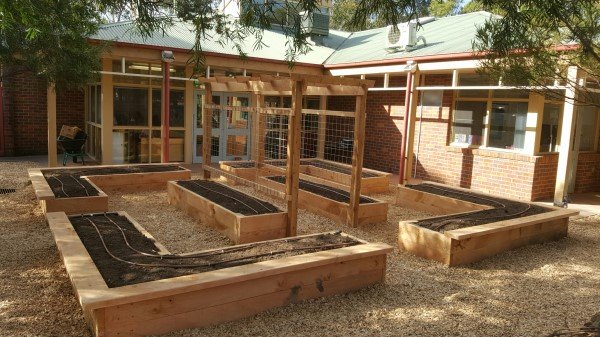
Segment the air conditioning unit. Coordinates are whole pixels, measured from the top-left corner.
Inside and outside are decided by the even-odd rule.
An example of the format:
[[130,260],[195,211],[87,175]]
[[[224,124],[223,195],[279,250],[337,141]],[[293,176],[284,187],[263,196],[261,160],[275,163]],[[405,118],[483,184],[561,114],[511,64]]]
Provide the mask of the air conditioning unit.
[[391,25],[387,27],[386,32],[386,48],[391,49],[406,49],[413,46],[417,43],[416,29],[417,25],[415,22],[408,22],[395,25]]
[[329,32],[329,28],[330,16],[319,12],[314,12],[309,14],[308,12],[299,12],[302,20],[302,27],[305,32],[313,35],[328,36]]

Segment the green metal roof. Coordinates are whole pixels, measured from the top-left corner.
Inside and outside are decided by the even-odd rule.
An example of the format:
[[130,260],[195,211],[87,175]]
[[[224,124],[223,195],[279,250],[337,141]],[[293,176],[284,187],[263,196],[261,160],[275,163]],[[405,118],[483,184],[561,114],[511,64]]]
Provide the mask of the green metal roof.
[[[386,48],[386,28],[380,28],[352,33],[330,30],[329,36],[325,37],[322,46],[312,46],[312,50],[305,55],[300,55],[296,61],[303,63],[330,65],[414,57],[460,53],[472,51],[472,42],[475,37],[477,27],[481,25],[493,15],[486,12],[476,12],[467,14],[439,18],[434,21],[423,24],[417,32],[417,36],[424,36],[427,45],[420,45],[412,51],[389,52]],[[150,37],[144,38],[137,32],[132,22],[124,22],[103,25],[95,35],[90,38],[98,40],[121,42],[177,49],[192,49],[195,37],[192,26],[183,22],[177,22],[166,30],[165,34],[157,33]],[[285,60],[286,43],[287,39],[283,32],[275,30],[266,30],[263,34],[263,43],[267,45],[258,50],[253,50],[253,46],[256,41],[254,37],[247,38],[243,47],[248,56],[282,61]],[[217,40],[216,33],[211,36],[207,36],[202,43],[203,51],[231,55],[239,55],[232,43],[221,45]]]
[[426,41],[426,45],[419,44],[414,50],[390,52],[386,49],[386,27],[353,33],[324,64],[329,65],[383,60],[414,57],[460,53],[472,51],[472,42],[475,38],[477,28],[493,15],[485,11],[465,14],[440,18],[422,25],[417,31],[417,36],[423,36]]
[[[149,37],[142,37],[135,28],[133,23],[129,21],[103,25],[96,34],[90,37],[90,39],[157,46],[167,48],[191,50],[194,46],[195,38],[192,25],[179,21],[166,29],[165,34],[156,33]],[[249,57],[253,57],[285,61],[285,55],[287,38],[282,31],[274,30],[264,30],[262,41],[265,45],[261,49],[253,50],[256,39],[252,36],[245,39],[242,47]],[[312,50],[305,55],[299,55],[297,62],[313,64],[322,64],[351,33],[341,31],[330,30],[329,36],[325,37],[322,46],[312,46]],[[202,40],[202,47],[205,52],[210,52],[231,55],[238,55],[237,48],[231,43],[220,45],[216,32]]]

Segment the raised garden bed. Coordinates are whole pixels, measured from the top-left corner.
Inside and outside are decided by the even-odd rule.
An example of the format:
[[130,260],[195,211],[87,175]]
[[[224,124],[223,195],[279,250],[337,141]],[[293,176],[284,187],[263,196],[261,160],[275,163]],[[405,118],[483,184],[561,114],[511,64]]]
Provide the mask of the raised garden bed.
[[[304,175],[304,178],[315,180],[320,183],[341,189],[349,189],[351,182],[351,166],[349,165],[321,159],[302,159],[300,162],[300,173]],[[384,193],[389,191],[390,180],[391,174],[374,170],[363,168],[361,184],[361,194],[367,194]],[[255,181],[257,174],[256,164],[255,161],[222,161],[220,164],[220,169],[244,179]],[[288,162],[284,159],[279,160],[269,160],[265,161],[260,173],[261,176],[278,175],[285,174],[285,167]],[[230,182],[235,186],[235,181]]]
[[[340,223],[345,223],[348,218],[348,213],[350,196],[349,192],[326,185],[300,179],[299,185],[300,185],[298,201],[300,207],[307,209],[316,213],[335,220]],[[366,224],[383,222],[387,220],[388,203],[371,198],[362,196],[361,195],[359,207],[359,225]],[[260,184],[264,185],[273,189],[281,191],[285,191],[285,176],[260,177]]]
[[412,221],[401,221],[399,225],[399,248],[419,256],[439,261],[450,266],[472,263],[508,250],[526,245],[556,240],[567,236],[569,216],[577,215],[578,211],[552,207],[544,207],[529,203],[477,193],[464,189],[454,188],[432,183],[425,183],[398,188],[398,205],[444,215]]
[[[181,329],[207,326],[254,315],[268,309],[307,299],[349,292],[384,281],[387,256],[392,249],[389,245],[368,243],[342,233],[325,233],[237,246],[178,255],[171,254],[125,213],[67,217],[63,212],[48,213],[47,219],[77,297],[94,336],[140,336],[165,333]],[[131,247],[127,247],[124,236]]]
[[282,211],[273,205],[216,182],[205,180],[189,180],[187,181],[172,181],[168,183],[168,197],[169,203],[185,211],[190,215],[201,220],[206,224],[220,231],[236,244],[260,241],[286,237],[287,213]]
[[103,212],[108,210],[108,197],[105,192],[120,190],[127,191],[165,189],[167,180],[191,179],[191,171],[176,165],[168,164],[140,164],[136,165],[118,165],[75,167],[71,167],[55,169],[28,169],[29,175],[37,197],[41,204],[44,212],[64,211],[68,214],[78,214],[92,212]]
[[[306,167],[306,174],[328,181],[347,186],[351,186],[351,165],[344,164],[320,159],[312,159]],[[391,174],[374,170],[363,168],[362,172],[361,187],[361,193],[366,194],[385,193],[389,191],[390,180]]]

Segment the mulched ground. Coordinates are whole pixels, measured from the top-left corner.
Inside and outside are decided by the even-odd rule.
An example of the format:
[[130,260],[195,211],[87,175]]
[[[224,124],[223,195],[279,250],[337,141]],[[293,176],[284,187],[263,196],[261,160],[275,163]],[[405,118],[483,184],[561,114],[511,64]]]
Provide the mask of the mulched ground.
[[269,260],[355,245],[361,243],[338,232],[334,233],[318,234],[301,238],[291,238],[231,247],[209,251],[183,257],[175,255],[158,255],[158,250],[153,241],[140,233],[126,217],[113,213],[99,215],[73,216],[70,220],[105,281],[110,288],[199,273]]
[[417,221],[416,225],[440,232],[479,225],[533,215],[551,211],[551,209],[527,203],[504,199],[481,194],[424,183],[415,185],[407,185],[406,187],[417,190],[479,204],[495,207],[488,210],[475,211],[464,215],[451,215],[425,219]]
[[177,184],[233,212],[242,214],[247,216],[282,212],[277,207],[267,202],[265,202],[217,182],[205,180],[188,180],[190,181],[179,180]]
[[[350,193],[346,191],[325,185],[312,182],[306,180],[300,179],[299,184],[300,189],[309,192],[319,195],[332,200],[345,203],[349,203],[350,199]],[[270,176],[266,178],[279,183],[285,184],[286,178],[285,176]],[[364,204],[377,202],[375,200],[367,197],[361,196],[360,199],[360,203]]]
[[127,174],[157,172],[166,172],[183,170],[182,167],[175,165],[131,165],[131,166],[108,168],[94,168],[68,169],[60,169],[44,170],[43,175],[51,188],[56,198],[65,198],[78,197],[95,196],[99,196],[99,191],[95,188],[86,180],[81,178],[82,176],[105,175]]

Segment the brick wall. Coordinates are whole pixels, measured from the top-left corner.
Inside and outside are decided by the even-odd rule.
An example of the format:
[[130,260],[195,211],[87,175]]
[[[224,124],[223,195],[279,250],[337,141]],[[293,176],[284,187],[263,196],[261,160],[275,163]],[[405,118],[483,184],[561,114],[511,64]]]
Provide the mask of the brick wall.
[[[47,92],[45,83],[28,72],[20,72],[6,77],[4,82],[5,90],[5,117],[5,137],[4,141],[5,155],[10,156],[47,154]],[[83,128],[85,119],[84,112],[84,91],[73,90],[57,93],[57,133],[63,125],[75,125]]]
[[[443,94],[441,107],[422,107],[422,118],[416,118],[414,151],[417,155],[416,166],[416,174],[418,178],[471,189],[506,197],[527,200],[536,200],[552,198],[555,186],[557,163],[557,155],[532,156],[481,149],[465,149],[447,146],[450,135],[451,111],[453,96],[452,91],[447,91]],[[367,102],[367,117],[365,167],[398,174],[400,149],[402,139],[404,104],[404,92],[390,91],[386,92],[369,92]],[[600,153],[588,154],[580,154],[575,188],[576,192],[596,191],[600,190]],[[451,84],[451,76],[429,75],[425,79],[425,85],[438,85],[445,86]]]

